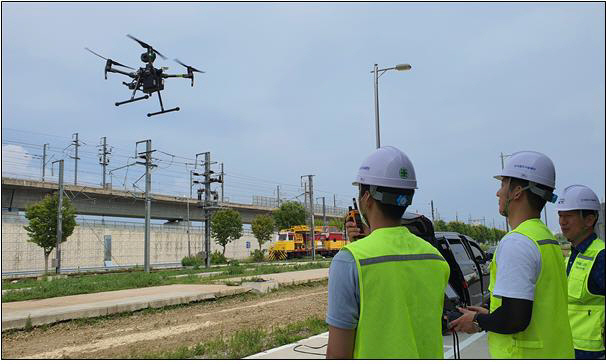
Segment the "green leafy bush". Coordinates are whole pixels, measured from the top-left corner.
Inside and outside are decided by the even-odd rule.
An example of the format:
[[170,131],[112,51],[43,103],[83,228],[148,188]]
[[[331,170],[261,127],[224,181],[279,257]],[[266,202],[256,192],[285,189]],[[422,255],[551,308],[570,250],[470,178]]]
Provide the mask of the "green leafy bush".
[[239,262],[237,260],[233,260],[229,262],[226,272],[230,275],[236,275],[244,273],[244,267],[240,266]]
[[264,256],[265,250],[263,250],[255,249],[251,254],[252,257],[254,262],[260,262],[264,261]]
[[211,253],[211,264],[225,264],[227,263],[227,259],[221,252],[217,251]]
[[195,267],[204,266],[205,263],[203,257],[197,256],[187,256],[183,258],[182,258],[181,262],[182,266],[191,266]]

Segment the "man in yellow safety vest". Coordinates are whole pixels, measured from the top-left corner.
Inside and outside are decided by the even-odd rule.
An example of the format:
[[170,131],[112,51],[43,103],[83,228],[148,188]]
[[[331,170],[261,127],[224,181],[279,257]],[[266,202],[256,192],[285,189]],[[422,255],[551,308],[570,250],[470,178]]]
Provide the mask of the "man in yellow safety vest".
[[500,214],[507,217],[513,230],[504,236],[499,243],[490,267],[490,309],[475,306],[460,310],[464,315],[451,323],[455,330],[470,333],[486,330],[488,335],[489,350],[492,358],[512,359],[517,358],[570,358],[574,358],[570,325],[564,318],[567,314],[567,284],[563,257],[559,244],[549,229],[540,219],[540,214],[546,202],[555,202],[555,169],[551,160],[540,152],[524,151],[513,154],[500,174],[494,177],[501,180],[501,186],[497,193]]
[[[386,146],[378,149],[365,160],[359,170],[354,185],[359,186],[359,207],[364,227],[358,227],[371,234],[345,246],[332,260],[329,275],[328,306],[326,318],[329,328],[327,358],[443,358],[442,328],[441,323],[445,289],[449,276],[449,266],[439,252],[429,243],[414,235],[405,227],[401,226],[401,217],[411,202],[417,183],[414,168],[407,156],[395,147]],[[348,227],[349,238],[354,235]]]
[[604,241],[598,238],[594,231],[600,209],[600,203],[596,194],[588,187],[581,185],[571,185],[565,189],[557,204],[560,226],[563,234],[572,245],[571,255],[567,258],[566,270],[568,277],[568,314],[571,327],[576,359],[603,359],[605,355],[604,336],[605,302]]

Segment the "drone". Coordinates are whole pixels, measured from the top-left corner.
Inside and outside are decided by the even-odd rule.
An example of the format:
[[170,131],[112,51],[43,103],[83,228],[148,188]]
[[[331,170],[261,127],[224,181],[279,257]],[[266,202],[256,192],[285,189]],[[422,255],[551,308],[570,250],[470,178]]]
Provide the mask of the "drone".
[[[164,89],[164,79],[169,78],[186,78],[191,79],[192,88],[194,84],[194,72],[201,73],[206,73],[175,59],[173,60],[187,69],[187,74],[169,74],[165,73],[168,67],[155,68],[153,65],[157,55],[166,61],[166,57],[150,45],[136,38],[129,34],[126,35],[147,50],[141,54],[140,59],[146,65],[137,70],[108,58],[104,57],[88,48],[84,48],[93,54],[106,60],[104,76],[107,80],[107,73],[118,73],[128,76],[132,79],[131,82],[122,82],[128,89],[133,91],[130,99],[125,101],[116,102],[115,105],[118,106],[149,98],[155,92],[157,92],[160,105],[161,111],[146,114],[149,117],[161,114],[180,110],[180,108],[164,109],[160,91]],[[115,66],[130,69],[134,72],[125,71],[114,67]],[[135,97],[137,91],[141,91],[144,95]]]

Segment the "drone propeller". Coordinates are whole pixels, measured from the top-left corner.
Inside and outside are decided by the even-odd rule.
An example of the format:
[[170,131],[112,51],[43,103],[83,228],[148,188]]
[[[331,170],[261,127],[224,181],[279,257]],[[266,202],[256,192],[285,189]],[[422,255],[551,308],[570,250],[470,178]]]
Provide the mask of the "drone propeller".
[[206,73],[203,71],[198,70],[191,66],[189,66],[180,61],[181,60],[175,59],[174,61],[183,66],[187,68],[189,73],[190,69],[191,71],[201,73]]
[[133,70],[134,70],[134,68],[124,65],[120,63],[107,58],[102,56],[97,53],[86,47],[85,46],[85,50],[86,50],[99,57],[106,60],[107,61],[109,61],[109,63],[117,65],[123,67]]
[[127,34],[127,38],[128,37],[139,43],[142,47],[152,51],[159,55],[165,60],[167,59],[165,56],[153,48],[153,47],[146,43],[140,40],[129,34]]
[[193,72],[204,73],[206,72],[198,70],[191,66],[189,66],[185,64],[177,59],[174,59],[174,61],[183,66],[186,67],[188,73],[188,77],[186,78],[191,78],[191,84],[192,88],[194,84],[194,79]]

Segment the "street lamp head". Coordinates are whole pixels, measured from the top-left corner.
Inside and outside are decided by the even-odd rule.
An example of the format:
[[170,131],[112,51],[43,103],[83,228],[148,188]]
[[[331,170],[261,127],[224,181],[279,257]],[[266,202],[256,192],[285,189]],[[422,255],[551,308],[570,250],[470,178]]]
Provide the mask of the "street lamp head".
[[412,69],[410,64],[399,64],[395,66],[395,69],[399,71],[404,71]]

